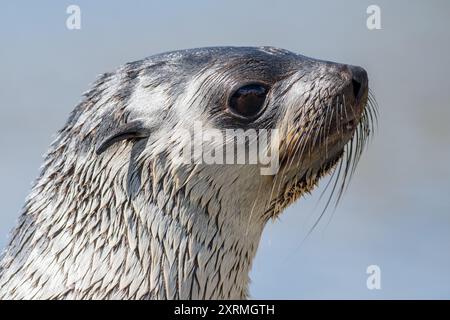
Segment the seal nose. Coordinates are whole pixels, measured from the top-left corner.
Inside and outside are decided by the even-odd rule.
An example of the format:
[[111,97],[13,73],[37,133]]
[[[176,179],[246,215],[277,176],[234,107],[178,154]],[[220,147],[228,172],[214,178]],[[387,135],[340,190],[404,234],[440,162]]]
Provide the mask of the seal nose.
[[353,93],[356,100],[359,100],[367,89],[368,83],[368,78],[366,70],[360,67],[356,66],[349,66],[349,68],[352,74],[352,81]]

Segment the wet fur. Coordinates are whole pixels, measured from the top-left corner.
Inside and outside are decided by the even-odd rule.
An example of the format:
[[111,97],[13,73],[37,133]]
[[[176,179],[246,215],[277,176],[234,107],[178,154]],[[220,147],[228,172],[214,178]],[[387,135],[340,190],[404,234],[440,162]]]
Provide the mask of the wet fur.
[[[114,72],[102,75],[73,112],[46,155],[41,172],[35,183],[0,263],[0,299],[240,299],[248,297],[249,272],[264,226],[269,218],[275,216],[302,194],[311,190],[321,176],[329,172],[339,159],[343,159],[344,140],[337,153],[328,155],[322,148],[327,138],[325,130],[318,137],[319,144],[310,144],[305,138],[324,128],[324,118],[331,111],[318,105],[325,101],[333,101],[340,89],[331,86],[339,84],[335,74],[337,65],[308,58],[275,48],[208,48],[167,53],[124,65]],[[280,128],[284,134],[284,165],[280,173],[274,177],[260,176],[257,166],[174,165],[167,147],[178,143],[177,128],[189,127],[195,119],[220,128]],[[228,90],[241,81],[254,77],[270,82],[273,89],[267,100],[268,106],[263,116],[250,124],[235,119],[223,110]],[[128,124],[136,122],[145,133]],[[304,155],[317,152],[314,164],[312,158]],[[360,142],[366,141],[367,134],[361,132]]]

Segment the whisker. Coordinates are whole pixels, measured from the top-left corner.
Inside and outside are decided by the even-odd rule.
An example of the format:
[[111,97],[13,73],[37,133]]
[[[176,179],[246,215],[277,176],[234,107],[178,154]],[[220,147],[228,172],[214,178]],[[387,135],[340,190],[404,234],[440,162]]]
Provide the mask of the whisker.
[[[313,225],[309,230],[306,236],[305,235],[305,239],[310,236],[314,229],[315,229],[327,210],[333,198],[340,176],[343,164],[342,158],[339,162],[339,167],[337,171],[338,172],[335,180],[333,184],[333,188],[332,189],[329,197],[323,209]],[[336,171],[336,170],[337,169],[333,170]]]
[[[284,169],[290,170],[295,159],[298,159],[300,165],[306,152],[311,153],[313,147],[323,147],[325,152],[325,158],[328,159],[328,144],[326,139],[330,134],[334,118],[337,132],[343,131],[342,122],[345,118],[345,123],[350,119],[347,108],[353,113],[353,117],[360,120],[354,130],[353,135],[343,148],[342,153],[334,164],[332,162],[329,168],[323,168],[316,174],[321,175],[325,172],[330,174],[330,178],[320,195],[318,202],[319,204],[329,191],[325,204],[318,217],[306,234],[305,239],[311,234],[318,225],[332,203],[335,210],[349,186],[363,153],[372,137],[375,130],[378,126],[378,106],[373,93],[369,90],[366,104],[361,115],[356,116],[353,104],[348,105],[344,95],[336,97],[335,101],[322,106],[323,113],[309,122],[308,129],[304,131],[301,138],[297,140]],[[286,177],[285,175],[278,186],[273,185],[280,191]],[[314,172],[306,171],[305,177]],[[313,129],[317,131],[314,135],[312,133]]]

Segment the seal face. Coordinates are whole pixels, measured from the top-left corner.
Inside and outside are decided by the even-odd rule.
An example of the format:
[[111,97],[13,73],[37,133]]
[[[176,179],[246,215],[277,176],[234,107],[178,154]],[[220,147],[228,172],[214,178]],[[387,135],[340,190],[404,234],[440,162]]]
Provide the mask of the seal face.
[[[0,298],[243,298],[247,297],[249,271],[265,223],[304,193],[311,191],[321,177],[335,168],[338,176],[342,174],[344,183],[360,157],[376,116],[375,103],[369,94],[367,72],[359,67],[317,60],[272,47],[217,47],[185,50],[161,54],[127,64],[113,72],[102,75],[73,112],[47,154],[42,171],[26,203],[17,228],[0,264]],[[277,150],[279,170],[269,175],[260,174],[261,163],[204,164],[195,153],[197,144],[211,157],[217,156],[218,140],[195,136],[195,123],[201,123],[204,129],[219,132],[256,130],[255,140],[262,140],[261,130],[276,130],[279,140],[269,142],[268,150]],[[194,149],[194,162],[179,162],[173,149]],[[250,145],[252,139],[248,138],[242,144]]]

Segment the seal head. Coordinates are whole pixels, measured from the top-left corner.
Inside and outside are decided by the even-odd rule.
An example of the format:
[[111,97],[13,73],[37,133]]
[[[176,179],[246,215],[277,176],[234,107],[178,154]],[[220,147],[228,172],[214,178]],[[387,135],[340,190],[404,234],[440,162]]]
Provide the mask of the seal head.
[[[248,275],[265,223],[306,192],[310,192],[322,176],[333,170],[345,180],[353,170],[371,130],[376,113],[368,89],[367,72],[359,67],[318,60],[273,47],[217,47],[177,51],[158,55],[124,65],[114,72],[102,75],[73,112],[48,152],[41,172],[26,203],[18,225],[0,264],[0,298],[242,298],[248,295]],[[248,147],[267,139],[266,152],[276,155],[277,170],[261,175],[263,163],[250,161],[223,163],[216,161],[234,139],[221,140],[222,133],[254,132],[240,142]],[[180,161],[179,151],[192,151],[192,161]],[[196,124],[201,124],[201,135],[195,132]],[[240,155],[235,152],[230,159],[237,159]]]

